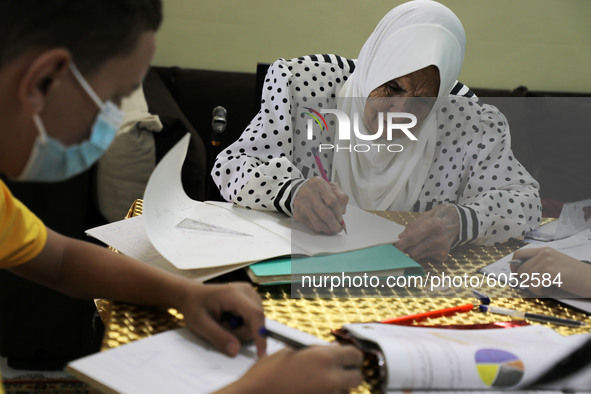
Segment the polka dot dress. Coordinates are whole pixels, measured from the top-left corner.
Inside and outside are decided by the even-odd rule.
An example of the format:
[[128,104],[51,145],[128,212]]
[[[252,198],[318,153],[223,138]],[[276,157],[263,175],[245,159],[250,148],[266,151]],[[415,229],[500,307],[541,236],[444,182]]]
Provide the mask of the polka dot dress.
[[[291,215],[292,199],[305,180],[321,175],[310,149],[325,144],[334,144],[334,122],[330,116],[326,117],[328,129],[308,139],[306,126],[311,109],[336,109],[336,95],[355,67],[354,61],[334,55],[314,55],[289,60],[279,59],[270,66],[266,76],[260,110],[238,140],[218,155],[211,174],[224,199],[248,208],[279,211]],[[453,203],[458,209],[461,227],[459,240],[454,246],[467,243],[490,244],[521,236],[539,223],[541,216],[541,205],[537,183],[513,156],[510,147],[509,127],[505,118],[495,107],[478,103],[470,90],[458,82],[452,91],[448,101],[440,106],[436,114],[438,128],[435,155],[425,183],[413,208],[414,211],[426,211],[442,203]],[[322,150],[320,158],[329,178],[332,170],[332,150]]]

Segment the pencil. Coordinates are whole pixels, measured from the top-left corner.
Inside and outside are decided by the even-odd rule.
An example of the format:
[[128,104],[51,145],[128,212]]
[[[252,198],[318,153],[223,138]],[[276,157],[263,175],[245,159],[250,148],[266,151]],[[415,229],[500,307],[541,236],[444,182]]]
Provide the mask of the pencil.
[[430,311],[425,312],[416,314],[397,317],[381,321],[381,323],[388,324],[399,324],[403,325],[422,320],[429,318],[433,318],[452,315],[456,313],[463,312],[468,312],[474,309],[474,305],[471,303],[453,307]]

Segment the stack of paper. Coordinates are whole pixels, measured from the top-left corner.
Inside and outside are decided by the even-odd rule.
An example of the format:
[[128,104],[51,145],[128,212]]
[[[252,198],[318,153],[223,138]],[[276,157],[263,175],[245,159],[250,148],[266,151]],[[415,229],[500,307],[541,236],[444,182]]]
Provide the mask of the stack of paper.
[[133,224],[121,222],[92,229],[86,232],[126,254],[189,277],[200,277],[204,271],[211,276],[211,270],[223,272],[273,257],[300,254],[309,256],[356,250],[378,245],[393,244],[404,228],[395,223],[352,206],[348,207],[344,217],[348,228],[348,235],[343,232],[332,236],[315,234],[300,224],[281,213],[250,210],[220,202],[201,202],[190,199],[184,191],[181,180],[181,170],[188,146],[189,138],[188,133],[160,162],[150,178],[144,195],[143,212],[143,231],[139,219]]

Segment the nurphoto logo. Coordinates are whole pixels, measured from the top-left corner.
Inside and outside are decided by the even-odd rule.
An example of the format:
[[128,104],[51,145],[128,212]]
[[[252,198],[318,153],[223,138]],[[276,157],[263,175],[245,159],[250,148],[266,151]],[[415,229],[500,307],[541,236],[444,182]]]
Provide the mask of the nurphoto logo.
[[[335,136],[335,144],[323,143],[319,145],[319,151],[333,150],[337,152],[342,150],[360,152],[367,152],[373,149],[384,150],[394,153],[403,151],[403,145],[396,143],[391,143],[394,139],[399,140],[399,137],[394,137],[394,132],[399,130],[408,138],[412,141],[417,141],[417,138],[409,130],[417,124],[417,119],[415,115],[405,112],[379,112],[377,115],[377,122],[378,130],[373,134],[366,134],[360,131],[359,122],[361,121],[359,113],[354,113],[352,122],[346,113],[342,111],[334,109],[322,109],[319,111],[306,107],[309,112],[303,113],[311,117],[307,121],[307,140],[314,140],[314,124],[317,124],[321,133],[325,132],[328,128],[328,123],[323,115],[327,114],[331,114],[335,116],[337,126]],[[376,141],[373,143],[367,143],[351,144],[351,129],[357,140],[368,141]]]

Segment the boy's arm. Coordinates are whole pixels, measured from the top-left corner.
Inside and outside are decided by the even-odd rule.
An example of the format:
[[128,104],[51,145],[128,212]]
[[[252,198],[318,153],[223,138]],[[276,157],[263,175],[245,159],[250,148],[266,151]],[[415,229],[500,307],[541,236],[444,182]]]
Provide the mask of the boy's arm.
[[[183,313],[188,327],[212,343],[222,351],[233,356],[239,352],[240,340],[254,338],[260,355],[264,354],[266,345],[265,339],[257,332],[264,324],[264,313],[259,297],[249,284],[237,283],[226,285],[206,285],[177,276],[92,244],[66,237],[48,229],[47,243],[41,253],[29,262],[11,269],[16,274],[75,297],[84,298],[104,298],[139,304],[175,308]],[[221,316],[225,311],[242,317],[245,323],[243,328],[230,332],[222,327]]]

